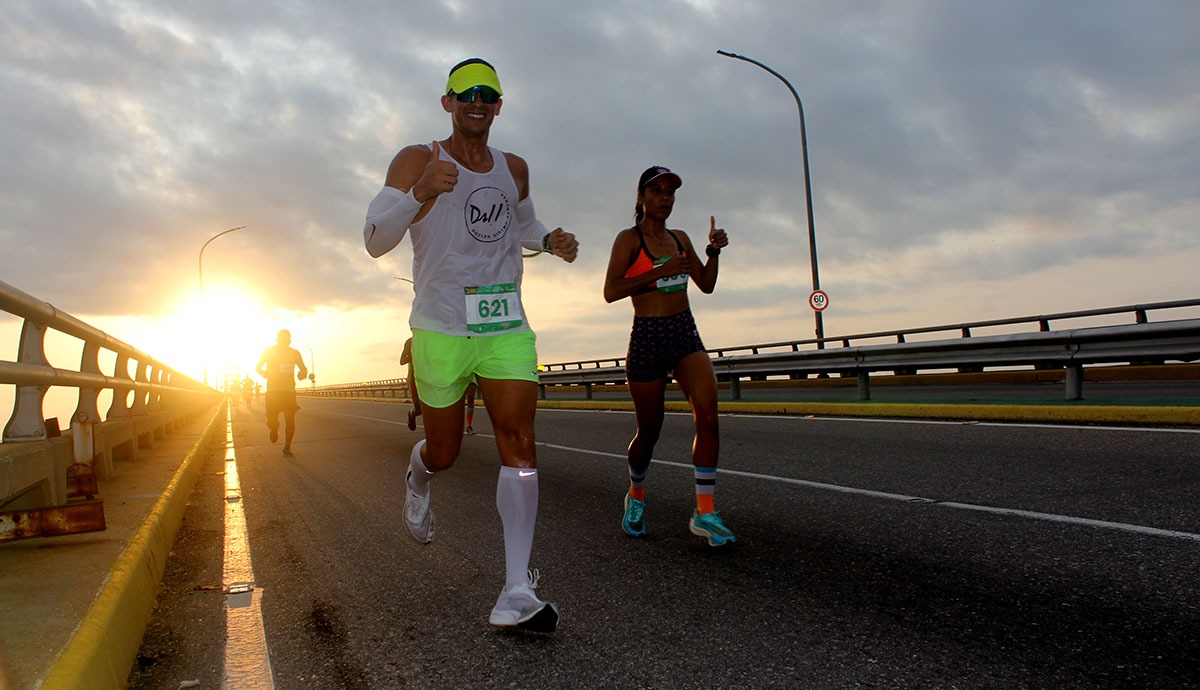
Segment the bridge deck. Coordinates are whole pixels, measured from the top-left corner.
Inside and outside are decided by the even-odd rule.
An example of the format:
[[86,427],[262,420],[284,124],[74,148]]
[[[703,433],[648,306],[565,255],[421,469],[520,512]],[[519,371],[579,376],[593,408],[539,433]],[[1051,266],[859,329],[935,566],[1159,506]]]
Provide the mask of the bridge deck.
[[[103,625],[107,637],[131,636],[135,648],[144,622],[124,621],[119,626],[96,617],[114,614],[115,598],[123,598],[122,611],[150,610],[156,595],[157,582],[169,544],[142,540],[151,521],[168,523],[181,517],[191,491],[187,472],[201,466],[206,453],[220,452],[225,408],[219,405],[132,462],[119,462],[112,476],[100,480],[108,524],[107,532],[0,544],[0,638],[17,687],[32,687],[54,669],[107,662],[99,658],[82,659],[77,650],[61,655],[78,627],[84,636],[89,626]],[[1200,425],[1200,390],[1194,379],[1091,387],[1092,400],[1081,403],[1063,403],[1057,386],[1005,386],[975,391],[934,388],[896,390],[907,402],[851,402],[853,394],[833,383],[805,388],[804,399],[846,397],[846,410],[873,408],[880,414],[920,417],[938,397],[955,396],[957,415],[974,416],[989,406],[1024,410],[1025,419],[1045,419],[1049,408],[1089,410],[1098,422],[1113,421],[1103,410],[1140,409],[1140,417],[1123,421],[1143,423],[1180,406],[1193,420],[1173,423]],[[795,387],[765,385],[747,388],[742,403],[722,402],[723,408],[762,405],[764,410],[789,412],[779,404],[819,404],[798,402]],[[105,584],[121,583],[117,573],[132,569],[156,572],[154,581],[125,581],[125,592],[115,592]],[[627,402],[626,390],[597,391],[597,405]],[[563,390],[563,400],[543,402],[545,406],[582,405],[580,398]],[[167,491],[174,481],[180,490]]]

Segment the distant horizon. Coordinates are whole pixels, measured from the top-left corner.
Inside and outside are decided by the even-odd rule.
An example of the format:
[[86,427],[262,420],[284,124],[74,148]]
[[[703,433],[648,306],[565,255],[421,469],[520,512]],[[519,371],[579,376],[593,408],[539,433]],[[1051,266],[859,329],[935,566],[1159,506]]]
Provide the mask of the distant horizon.
[[[1193,301],[1195,305],[1168,307],[1171,318],[1200,318],[1200,298],[1155,302],[1136,302],[1053,313],[1028,314],[900,328],[888,331],[873,331],[858,333],[826,334],[828,340],[869,336],[883,338],[904,331],[908,342],[954,337],[950,332],[963,326],[1017,319],[1033,320],[1039,317],[1069,316],[1083,312],[1112,309],[1142,307]],[[48,336],[47,357],[53,367],[78,371],[83,342],[61,334]],[[61,429],[67,429],[78,400],[77,389],[53,386],[47,394],[43,412],[46,419],[57,418]],[[16,361],[21,321],[4,311],[10,323],[0,322],[0,359]],[[371,382],[403,378],[407,372],[400,369],[392,375],[337,381],[297,382],[298,389]],[[227,373],[233,372],[238,382],[249,374],[255,382],[266,384],[254,373],[252,362],[246,369],[209,370],[209,385],[220,390]],[[1074,324],[1069,327],[1090,327],[1131,323],[1131,311],[1107,315],[1089,316],[1086,324]],[[0,417],[6,425],[12,414],[15,391],[13,384],[0,384]],[[753,347],[784,347],[797,341],[771,341],[740,343],[736,345],[705,345],[710,350],[728,350]],[[973,332],[975,336],[1032,331],[1028,322],[1006,326],[998,323],[985,333]],[[154,353],[125,340],[114,333],[107,334],[203,384],[203,374],[195,376],[177,369],[169,362],[156,357]],[[552,361],[540,360],[540,366],[602,360],[624,359],[625,352],[614,355]],[[106,350],[101,352],[100,367],[104,375],[112,376],[115,354]],[[104,418],[112,398],[111,390],[101,393],[100,413]],[[312,367],[312,355],[301,345],[301,351],[307,365]],[[938,328],[940,333],[922,334],[913,331]],[[1150,321],[1162,321],[1162,311],[1151,315]],[[1056,327],[1052,322],[1050,330],[1060,330],[1066,326]],[[834,343],[829,349],[841,347],[841,343]],[[857,342],[851,345],[877,344]]]

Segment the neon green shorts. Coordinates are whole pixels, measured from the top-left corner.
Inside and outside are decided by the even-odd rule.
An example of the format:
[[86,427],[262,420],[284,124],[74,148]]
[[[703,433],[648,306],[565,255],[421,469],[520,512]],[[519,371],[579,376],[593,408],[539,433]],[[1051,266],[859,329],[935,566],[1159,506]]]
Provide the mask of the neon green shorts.
[[426,330],[414,329],[413,334],[412,353],[416,378],[422,404],[437,408],[448,407],[462,401],[467,386],[476,376],[488,379],[538,381],[536,345],[536,337],[532,330],[484,336],[454,336]]

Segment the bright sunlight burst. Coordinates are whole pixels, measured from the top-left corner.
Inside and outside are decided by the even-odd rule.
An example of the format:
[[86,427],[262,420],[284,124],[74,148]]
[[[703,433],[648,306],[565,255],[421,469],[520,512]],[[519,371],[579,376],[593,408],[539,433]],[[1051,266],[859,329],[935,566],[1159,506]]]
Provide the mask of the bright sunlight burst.
[[170,342],[162,342],[162,349],[152,351],[166,363],[202,381],[206,372],[209,384],[219,387],[227,376],[240,378],[250,374],[253,378],[253,369],[263,349],[272,345],[283,320],[265,308],[255,293],[244,290],[219,286],[206,290],[202,301],[196,296],[181,305],[167,320],[164,326],[170,333]]

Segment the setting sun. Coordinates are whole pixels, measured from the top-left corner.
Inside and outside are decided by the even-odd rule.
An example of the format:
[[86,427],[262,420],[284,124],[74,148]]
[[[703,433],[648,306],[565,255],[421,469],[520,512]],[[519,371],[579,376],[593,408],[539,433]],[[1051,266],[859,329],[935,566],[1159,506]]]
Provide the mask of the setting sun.
[[116,327],[118,332],[129,333],[129,341],[171,367],[202,381],[207,377],[209,385],[220,387],[227,376],[241,378],[252,373],[262,349],[274,343],[277,330],[285,327],[286,315],[274,313],[264,307],[258,294],[251,289],[221,286],[206,289],[203,302],[197,294],[183,302],[169,314],[160,318]]
[[206,291],[202,303],[198,300],[184,304],[178,311],[179,318],[186,324],[194,324],[200,327],[199,337],[182,345],[178,356],[207,367],[209,382],[217,386],[226,375],[240,378],[251,372],[263,348],[274,342],[277,320],[251,291],[218,288]]

